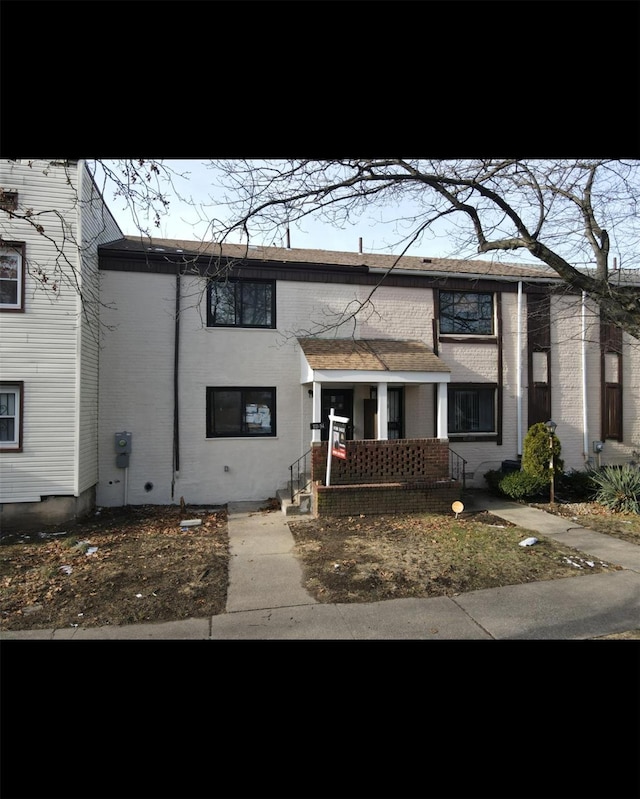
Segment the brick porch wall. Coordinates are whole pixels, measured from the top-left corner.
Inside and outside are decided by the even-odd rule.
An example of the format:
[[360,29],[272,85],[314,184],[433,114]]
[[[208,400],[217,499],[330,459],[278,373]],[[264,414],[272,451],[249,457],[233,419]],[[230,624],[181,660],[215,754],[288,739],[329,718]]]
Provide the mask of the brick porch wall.
[[313,488],[313,508],[315,516],[371,515],[397,513],[432,512],[449,512],[453,501],[461,497],[461,483],[450,480],[448,443],[435,439],[381,441],[361,440],[346,442],[347,459],[332,458],[330,486],[324,485],[326,476],[327,442],[314,443],[312,451],[311,477]]
[[[414,482],[421,483],[449,479],[449,450],[448,443],[436,438],[431,439],[373,440],[355,440],[346,442],[347,459],[332,458],[331,485],[348,485],[396,482],[409,483]],[[313,443],[312,455],[311,478],[313,482],[319,480],[324,484],[326,475],[327,442]]]

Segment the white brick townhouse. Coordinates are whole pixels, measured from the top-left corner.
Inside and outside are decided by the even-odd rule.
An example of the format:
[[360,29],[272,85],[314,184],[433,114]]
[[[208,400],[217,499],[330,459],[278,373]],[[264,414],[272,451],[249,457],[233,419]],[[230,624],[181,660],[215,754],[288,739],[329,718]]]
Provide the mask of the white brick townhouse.
[[[287,481],[290,465],[326,434],[329,409],[348,418],[347,439],[440,439],[466,461],[467,485],[484,485],[483,473],[521,455],[523,439],[531,423],[555,420],[566,468],[582,469],[597,456],[604,462],[625,461],[640,444],[640,348],[629,336],[600,323],[598,309],[579,294],[569,293],[553,271],[543,266],[404,257],[386,274],[397,259],[391,256],[267,247],[217,246],[194,242],[126,237],[100,246],[103,340],[100,359],[98,504],[105,505],[186,502],[202,504],[271,497]],[[126,451],[119,454],[116,433],[128,433]],[[597,441],[604,441],[602,454],[594,456]],[[325,421],[323,431],[310,427]]]

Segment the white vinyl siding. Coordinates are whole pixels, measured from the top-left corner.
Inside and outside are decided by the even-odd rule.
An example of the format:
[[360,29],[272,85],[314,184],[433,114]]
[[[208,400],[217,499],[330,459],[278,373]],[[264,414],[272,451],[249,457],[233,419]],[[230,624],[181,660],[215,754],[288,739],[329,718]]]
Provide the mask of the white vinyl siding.
[[[46,237],[21,220],[2,220],[2,235],[7,239],[25,242],[27,267],[23,313],[0,313],[0,361],[2,378],[6,381],[23,381],[25,385],[22,453],[0,453],[0,502],[36,502],[44,496],[76,495],[97,481],[96,435],[97,415],[97,341],[87,334],[90,323],[83,317],[82,306],[76,287],[76,278],[82,283],[87,274],[87,260],[82,261],[76,243],[78,235],[78,165],[53,166],[47,161],[36,161],[32,165],[4,162],[0,163],[0,186],[17,191],[20,206],[32,208],[45,231]],[[47,274],[49,288],[43,288],[34,277],[39,269]],[[113,221],[107,235],[111,238],[121,237]],[[96,244],[93,240],[87,257],[96,261]],[[66,255],[62,258],[47,237],[51,237]],[[80,203],[81,215],[87,212],[87,205]],[[86,238],[95,239],[95,234],[89,232]],[[50,288],[55,281],[58,290]]]

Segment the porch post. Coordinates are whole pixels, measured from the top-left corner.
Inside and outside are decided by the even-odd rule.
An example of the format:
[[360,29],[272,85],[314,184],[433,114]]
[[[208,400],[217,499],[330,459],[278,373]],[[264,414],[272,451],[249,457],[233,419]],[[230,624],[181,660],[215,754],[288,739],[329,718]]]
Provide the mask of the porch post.
[[388,400],[387,383],[377,383],[377,440],[388,440]]
[[441,382],[438,385],[437,408],[437,438],[442,439],[448,439],[448,434],[447,422],[448,416],[448,387],[447,383]]
[[[316,382],[314,381],[312,385],[313,387],[312,410],[312,422],[318,422],[322,421],[321,414],[321,383]],[[321,442],[321,431],[315,429],[310,432],[312,432],[312,437],[311,439],[312,443]]]

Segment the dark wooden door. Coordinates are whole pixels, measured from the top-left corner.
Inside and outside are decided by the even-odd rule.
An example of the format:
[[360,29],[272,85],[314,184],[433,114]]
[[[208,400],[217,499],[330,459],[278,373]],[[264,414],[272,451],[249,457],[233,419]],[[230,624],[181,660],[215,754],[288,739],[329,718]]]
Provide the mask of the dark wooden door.
[[328,440],[329,432],[329,413],[333,407],[334,415],[348,417],[350,421],[347,425],[346,430],[346,437],[348,441],[353,439],[353,389],[322,389],[321,400],[322,421],[324,422],[324,428],[321,432],[321,440]]

